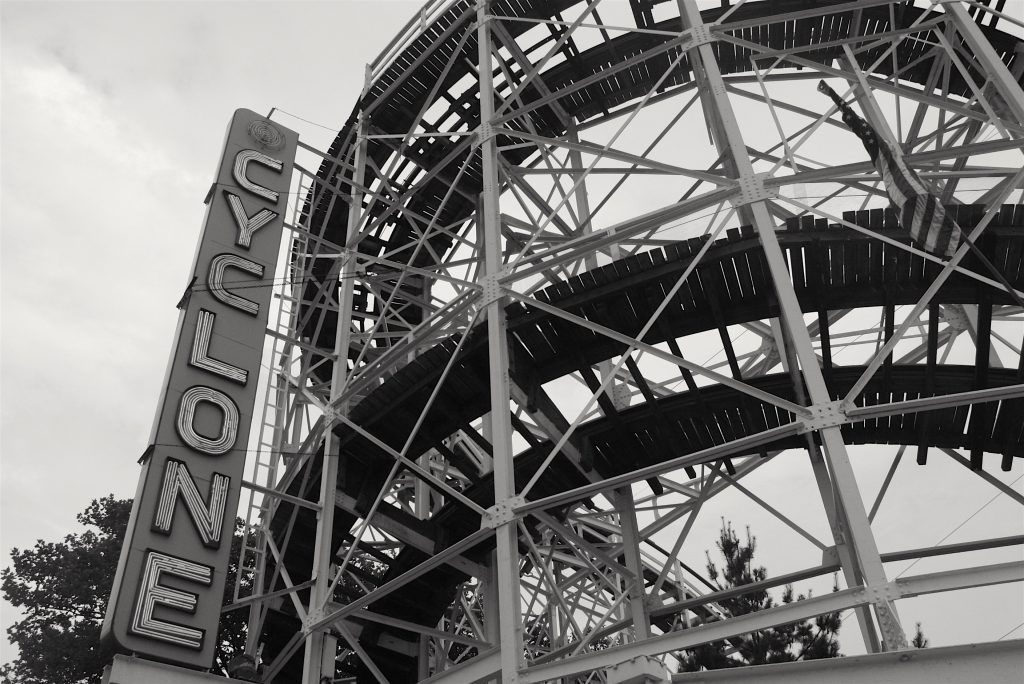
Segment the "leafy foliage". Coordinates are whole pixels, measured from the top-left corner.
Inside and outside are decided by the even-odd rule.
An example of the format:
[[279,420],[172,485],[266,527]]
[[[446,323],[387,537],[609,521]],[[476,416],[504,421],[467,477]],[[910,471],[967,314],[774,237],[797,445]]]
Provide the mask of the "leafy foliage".
[[4,666],[2,674],[10,682],[98,682],[107,656],[99,649],[99,634],[131,505],[131,500],[115,500],[112,495],[92,502],[77,518],[80,523],[93,528],[81,533],[68,535],[60,542],[38,541],[33,549],[11,550],[12,566],[2,571],[2,588],[5,599],[25,612],[25,618],[8,628],[8,639],[19,648],[19,659]]
[[[11,551],[12,565],[1,573],[3,597],[25,614],[8,629],[8,639],[20,649],[18,659],[0,668],[0,677],[12,684],[100,684],[103,668],[113,654],[102,650],[99,641],[100,631],[132,505],[132,499],[117,499],[110,495],[91,503],[76,519],[88,529],[68,535],[60,542],[37,541],[35,548]],[[244,649],[246,611],[231,611],[222,617],[218,661],[225,663]],[[238,560],[240,535],[235,534],[226,592],[233,591],[235,572]]]
[[[754,632],[724,641],[712,642],[684,652],[680,659],[680,670],[684,672],[835,657],[840,656],[837,638],[840,627],[840,616],[837,612],[818,616],[812,621],[806,620]],[[720,570],[708,556],[707,570],[710,578],[720,591],[747,585],[768,579],[765,567],[754,567],[753,562],[757,540],[747,531],[746,542],[741,541],[730,523],[723,522],[717,546],[725,563]],[[766,590],[761,589],[719,601],[718,605],[733,617],[768,609],[778,604]],[[791,586],[787,586],[782,596],[782,603],[805,599],[803,595],[795,597]]]

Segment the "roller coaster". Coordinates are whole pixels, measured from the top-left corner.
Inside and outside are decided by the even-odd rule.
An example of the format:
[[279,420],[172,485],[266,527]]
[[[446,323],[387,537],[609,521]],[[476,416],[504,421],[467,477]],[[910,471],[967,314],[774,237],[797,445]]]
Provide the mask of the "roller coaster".
[[[365,86],[350,117],[326,153],[300,143],[284,271],[278,277],[258,452],[249,465],[245,541],[233,608],[249,610],[248,652],[261,661],[257,680],[269,682],[605,682],[689,680],[673,673],[681,651],[834,611],[849,612],[847,636],[872,654],[908,648],[900,599],[1024,581],[1021,517],[994,533],[945,546],[911,529],[894,548],[877,533],[879,508],[927,495],[906,472],[951,463],[985,493],[1024,502],[1007,478],[1024,454],[1024,312],[1018,304],[1024,285],[1024,92],[1024,26],[1002,2],[545,0],[431,0],[366,70]],[[838,589],[755,613],[733,616],[720,604],[739,590],[719,587],[682,560],[681,549],[708,545],[689,536],[696,520],[729,495],[748,499],[789,533],[817,559],[747,588],[766,589],[837,575]],[[968,239],[951,258],[930,254],[909,237],[879,174],[816,84],[823,79],[862,116],[939,200]],[[896,576],[894,562],[941,556],[951,559],[953,570]],[[884,480],[867,491],[859,460],[883,463]],[[799,468],[813,485],[778,492]],[[779,498],[806,501],[796,516],[777,503]],[[1016,550],[1017,561],[998,562],[1004,549]]]

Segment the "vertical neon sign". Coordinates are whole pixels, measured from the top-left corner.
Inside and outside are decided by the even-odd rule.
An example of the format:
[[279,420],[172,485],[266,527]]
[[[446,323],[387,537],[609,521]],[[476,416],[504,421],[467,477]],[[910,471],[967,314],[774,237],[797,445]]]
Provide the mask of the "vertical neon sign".
[[270,302],[297,139],[297,134],[242,108],[233,114],[215,183],[207,199],[207,212],[193,271],[193,287],[182,312],[149,447],[143,458],[141,476],[103,627],[103,636],[121,650],[172,663],[205,668],[212,666],[222,600]]

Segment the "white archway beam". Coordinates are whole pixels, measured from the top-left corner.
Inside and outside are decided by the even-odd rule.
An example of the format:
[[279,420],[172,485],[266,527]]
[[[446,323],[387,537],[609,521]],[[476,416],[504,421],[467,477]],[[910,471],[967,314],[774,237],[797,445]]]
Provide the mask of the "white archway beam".
[[[824,562],[819,566],[780,575],[738,587],[734,587],[657,607],[650,610],[651,618],[663,618],[754,592],[778,587],[835,572],[841,568],[839,562],[832,560],[837,556],[830,554],[825,556]],[[966,542],[887,553],[882,555],[883,562],[892,562],[962,553],[1009,546],[1024,545],[1024,535],[1020,535],[970,542]],[[537,665],[555,661],[560,657],[568,655],[571,650],[570,646],[554,650],[535,661]],[[596,639],[627,628],[631,622],[626,619],[602,628]]]
[[[952,159],[959,159],[1008,150],[1024,150],[1024,140],[1017,139],[965,144],[957,147],[925,151],[904,155],[904,161],[913,166],[919,167],[926,163]],[[765,179],[765,187],[778,187],[792,183],[831,182],[838,176],[849,176],[873,173],[874,166],[869,161],[846,164],[799,172],[788,176],[774,177]]]
[[[647,640],[523,670],[519,672],[518,684],[534,684],[585,673],[617,664],[637,657],[676,651],[783,624],[795,622],[828,613],[874,602],[873,592],[862,586],[798,601],[723,621],[651,638]],[[895,596],[906,597],[1004,583],[1024,581],[1024,562],[1012,562],[998,565],[934,573],[904,578],[882,585]]]
[[690,682],[706,684],[744,684],[749,681],[759,684],[817,684],[825,680],[832,684],[860,684],[864,682],[886,682],[890,684],[919,684],[923,682],[1013,681],[1019,677],[1021,657],[1024,641],[1012,641],[921,649],[909,652],[864,655],[802,662],[736,668],[708,672],[675,674],[671,677],[672,684],[686,684]]
[[[954,103],[949,100],[891,83],[889,79],[868,76],[866,79],[872,89],[886,92],[918,102],[925,103],[982,123],[990,123],[990,119],[985,115]],[[787,62],[815,70],[821,74],[847,80],[854,80],[856,75],[846,70],[829,66],[822,63],[793,55],[784,56]],[[725,34],[719,34],[719,39],[758,53],[765,47],[760,44]],[[1024,132],[1024,125],[1007,122],[1002,122],[1008,130],[1020,135]]]
[[511,266],[513,270],[499,279],[503,285],[530,277],[563,263],[579,259],[592,252],[660,228],[671,222],[729,199],[736,191],[730,188],[711,191],[694,198],[671,204],[601,230],[589,233],[522,258]]
[[734,441],[708,448],[664,462],[605,479],[599,483],[584,485],[571,490],[534,500],[529,500],[514,507],[516,513],[526,513],[576,501],[611,488],[644,480],[671,471],[740,453],[745,453],[756,450],[761,446],[796,435],[800,429],[800,423],[794,422],[754,434]]
[[[736,181],[725,176],[714,174],[699,170],[675,166],[644,157],[636,155],[607,146],[602,146],[584,141],[577,142],[540,136],[521,131],[502,129],[502,133],[538,144],[563,148],[583,153],[630,163],[637,166],[663,172],[667,174],[685,176],[705,181],[720,187],[736,187]],[[589,167],[584,169],[584,173],[590,173]]]

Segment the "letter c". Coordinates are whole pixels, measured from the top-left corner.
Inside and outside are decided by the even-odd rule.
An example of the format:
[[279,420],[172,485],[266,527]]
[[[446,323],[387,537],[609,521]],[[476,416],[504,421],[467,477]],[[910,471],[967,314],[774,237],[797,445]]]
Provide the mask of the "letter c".
[[283,162],[253,150],[242,150],[236,155],[233,170],[233,176],[239,186],[276,204],[280,194],[253,182],[247,178],[247,167],[250,162],[255,162],[278,172],[283,170]]

